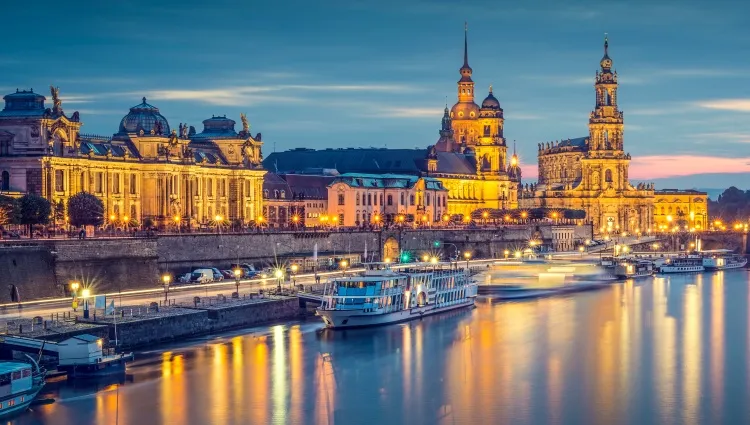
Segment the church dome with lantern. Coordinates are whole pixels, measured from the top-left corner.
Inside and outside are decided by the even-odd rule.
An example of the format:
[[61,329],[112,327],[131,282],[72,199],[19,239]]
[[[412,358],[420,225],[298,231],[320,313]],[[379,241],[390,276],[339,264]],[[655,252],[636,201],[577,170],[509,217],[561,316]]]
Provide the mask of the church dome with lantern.
[[147,103],[144,96],[141,104],[131,107],[129,112],[121,121],[119,128],[118,134],[139,133],[142,131],[144,135],[150,135],[153,130],[153,135],[170,135],[170,128],[167,119],[161,115],[158,108]]

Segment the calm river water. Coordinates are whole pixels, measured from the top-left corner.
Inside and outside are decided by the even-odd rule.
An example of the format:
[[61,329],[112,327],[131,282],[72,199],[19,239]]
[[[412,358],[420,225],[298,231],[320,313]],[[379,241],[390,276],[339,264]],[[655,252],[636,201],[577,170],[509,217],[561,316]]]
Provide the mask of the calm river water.
[[621,283],[604,290],[565,297],[519,302],[479,303],[478,308],[394,326],[352,331],[325,331],[317,321],[254,328],[139,354],[123,383],[101,384],[97,387],[50,386],[46,392],[58,399],[54,404],[36,407],[14,420],[19,424],[309,424],[647,424],[750,424],[750,279],[747,271],[728,271]]

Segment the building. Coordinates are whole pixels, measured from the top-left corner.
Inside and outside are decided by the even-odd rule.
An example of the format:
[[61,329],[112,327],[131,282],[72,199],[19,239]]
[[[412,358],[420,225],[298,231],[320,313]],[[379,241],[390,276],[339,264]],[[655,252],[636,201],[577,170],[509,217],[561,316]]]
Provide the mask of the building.
[[608,41],[605,37],[604,52],[595,81],[595,106],[589,117],[589,136],[538,144],[539,175],[537,184],[524,186],[520,203],[523,208],[563,208],[584,210],[588,221],[592,222],[596,232],[612,231],[645,232],[654,225],[653,213],[654,193],[653,184],[632,185],[627,177],[631,156],[624,151],[624,125],[623,114],[618,108],[617,98],[618,82],[617,73],[612,71],[612,60],[608,54]]
[[458,83],[458,101],[451,109],[445,108],[437,142],[423,149],[333,149],[317,150],[302,148],[270,154],[264,162],[265,168],[282,173],[298,173],[307,172],[311,169],[333,169],[342,174],[355,173],[378,175],[387,174],[401,174],[438,179],[448,191],[447,205],[443,211],[450,215],[468,216],[474,211],[480,209],[513,209],[518,207],[518,196],[521,178],[521,172],[516,153],[508,160],[506,143],[503,133],[504,120],[503,110],[491,90],[480,106],[474,103],[474,83],[472,79],[472,70],[468,64],[468,44],[465,32],[464,63],[460,69],[461,77]]
[[677,226],[684,228],[700,230],[709,228],[708,219],[708,211],[707,207],[708,199],[707,193],[695,190],[662,189],[655,191],[654,202],[654,230],[669,230]]
[[147,103],[145,98],[122,118],[118,131],[111,137],[81,134],[79,112],[74,112],[69,118],[63,111],[58,89],[51,87],[53,108],[45,108],[45,97],[32,91],[17,91],[4,97],[5,107],[0,113],[0,186],[5,190],[40,194],[51,201],[65,203],[70,196],[82,191],[89,192],[100,198],[105,206],[107,219],[117,225],[133,225],[148,218],[161,225],[201,226],[213,221],[251,221],[262,211],[262,178],[265,173],[261,166],[261,135],[251,136],[246,118],[242,114],[243,128],[239,133],[234,130],[235,121],[224,117],[214,117],[203,121],[203,131],[199,133],[185,123],[173,130],[158,108]]
[[347,173],[336,178],[328,187],[328,215],[333,225],[354,226],[376,225],[388,222],[397,223],[401,222],[425,225],[442,221],[448,202],[447,190],[439,179],[412,175]]
[[321,219],[327,215],[328,201],[328,185],[334,180],[336,176],[314,175],[304,175],[267,173],[264,177],[263,186],[263,216],[258,218],[258,222],[273,227],[314,227],[324,224]]

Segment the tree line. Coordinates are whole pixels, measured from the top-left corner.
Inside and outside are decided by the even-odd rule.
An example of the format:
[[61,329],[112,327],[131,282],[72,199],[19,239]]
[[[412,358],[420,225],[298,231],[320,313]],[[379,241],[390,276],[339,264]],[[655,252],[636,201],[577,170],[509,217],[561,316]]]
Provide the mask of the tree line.
[[709,216],[713,219],[718,219],[728,224],[739,222],[747,222],[750,218],[750,190],[744,191],[732,186],[727,189],[718,197],[716,201],[710,200],[708,201]]
[[37,225],[46,225],[51,222],[56,223],[67,219],[69,224],[76,227],[89,225],[98,226],[104,224],[104,206],[102,201],[91,193],[81,192],[69,197],[67,204],[61,201],[54,203],[41,196],[34,194],[27,194],[19,198],[0,195],[0,229],[4,229],[4,226],[11,224],[27,226],[29,237],[33,237],[33,228]]

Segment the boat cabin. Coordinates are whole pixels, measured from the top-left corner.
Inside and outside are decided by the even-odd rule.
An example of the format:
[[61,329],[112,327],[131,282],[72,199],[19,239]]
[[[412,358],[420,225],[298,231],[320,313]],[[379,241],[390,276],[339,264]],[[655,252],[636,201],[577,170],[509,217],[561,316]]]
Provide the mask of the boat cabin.
[[103,343],[102,338],[87,334],[83,334],[69,338],[58,343],[59,363],[60,366],[68,366],[94,364],[101,362],[103,357],[103,351],[102,347]]
[[[4,400],[5,398],[18,393],[26,391],[32,388],[33,383],[32,372],[32,365],[20,362],[0,362],[0,399]],[[0,405],[0,408],[6,408],[12,406],[4,405]]]

